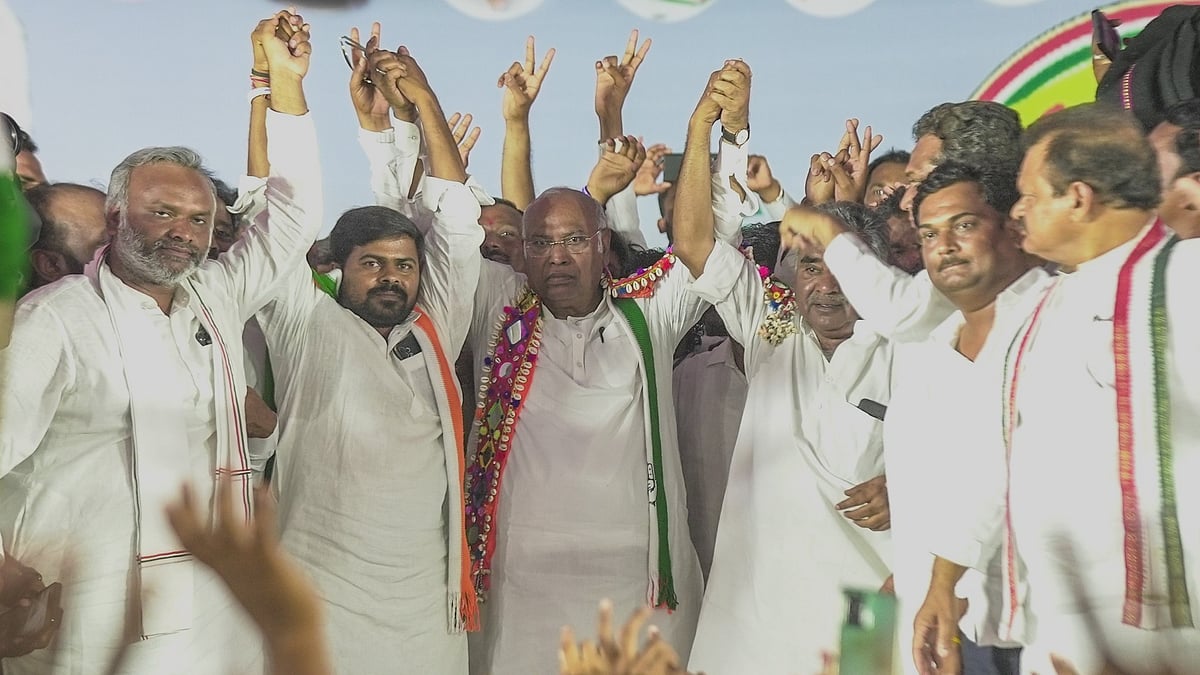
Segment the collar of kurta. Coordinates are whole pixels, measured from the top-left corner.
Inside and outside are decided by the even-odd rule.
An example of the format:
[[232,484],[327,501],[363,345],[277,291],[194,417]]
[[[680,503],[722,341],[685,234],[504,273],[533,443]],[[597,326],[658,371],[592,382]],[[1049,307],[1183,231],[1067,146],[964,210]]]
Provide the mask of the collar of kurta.
[[[1122,618],[1124,624],[1145,629],[1192,627],[1193,622],[1186,580],[1177,506],[1171,426],[1170,367],[1168,360],[1168,329],[1166,275],[1170,254],[1179,239],[1157,219],[1127,246],[1113,252],[1126,254],[1120,259],[1113,308],[1113,349],[1115,380],[1119,487],[1122,504],[1126,582]],[[1019,423],[1017,399],[1024,358],[1049,302],[1064,279],[1079,280],[1079,274],[1102,268],[1111,257],[1107,253],[1104,260],[1097,259],[1070,277],[1060,277],[1046,291],[1023,330],[1018,332],[1009,349],[1005,364],[1005,390],[1003,398],[1004,436],[1007,455],[1011,461],[1013,432]],[[1005,585],[1002,627],[1012,635],[1018,602],[1015,540],[1010,516],[1006,516],[1005,557],[1002,573]],[[1006,490],[1006,504],[1012,495]]]

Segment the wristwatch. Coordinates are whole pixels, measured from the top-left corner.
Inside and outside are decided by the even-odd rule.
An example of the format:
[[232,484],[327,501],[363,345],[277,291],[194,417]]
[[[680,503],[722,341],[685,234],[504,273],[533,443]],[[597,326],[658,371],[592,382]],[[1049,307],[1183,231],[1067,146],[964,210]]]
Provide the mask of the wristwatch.
[[745,144],[749,140],[750,134],[749,126],[736,133],[730,131],[722,125],[721,133],[723,141],[730,143],[739,147]]

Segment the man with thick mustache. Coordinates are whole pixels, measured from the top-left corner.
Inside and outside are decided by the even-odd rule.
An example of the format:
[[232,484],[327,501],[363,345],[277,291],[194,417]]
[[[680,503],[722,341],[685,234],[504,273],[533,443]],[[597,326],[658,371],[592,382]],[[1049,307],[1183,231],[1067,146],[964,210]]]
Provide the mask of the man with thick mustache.
[[185,481],[193,486],[201,503],[208,504],[217,474],[230,473],[242,507],[249,511],[251,459],[247,450],[243,402],[245,387],[241,335],[244,322],[268,301],[282,270],[303,264],[304,253],[319,229],[322,198],[316,138],[301,84],[309,63],[308,25],[285,10],[263,23],[256,35],[271,62],[273,96],[266,126],[272,141],[265,217],[219,261],[206,261],[219,202],[199,156],[186,148],[147,148],[133,153],[113,170],[105,208],[112,243],[100,250],[81,275],[71,275],[28,294],[18,306],[11,345],[0,354],[10,371],[3,393],[4,418],[0,438],[0,536],[12,555],[62,583],[63,623],[54,649],[4,661],[4,673],[100,673],[120,649],[128,647],[123,673],[250,673],[261,657],[261,643],[218,577],[191,561],[166,521],[165,509]]
[[[776,274],[792,281],[795,294],[760,276],[756,266],[730,246],[719,244],[691,292],[715,305],[732,338],[745,346],[745,371],[749,385],[746,406],[732,459],[712,565],[688,670],[714,673],[820,671],[821,653],[836,643],[838,620],[844,603],[841,586],[880,588],[889,577],[889,520],[883,474],[882,417],[890,396],[892,345],[860,320],[815,246],[793,246],[776,269]],[[831,219],[862,237],[884,259],[889,249],[885,223],[860,203],[832,202],[815,209],[798,206],[783,222],[801,218]],[[698,218],[676,221],[676,241],[684,241]],[[712,274],[732,264],[740,272],[733,280]]]
[[338,672],[465,675],[468,666],[466,632],[478,621],[473,592],[466,580],[461,399],[452,364],[466,338],[480,263],[480,209],[440,104],[418,63],[402,48],[399,54],[375,49],[354,69],[357,82],[370,71],[374,88],[391,101],[410,100],[421,120],[428,150],[419,207],[432,225],[424,235],[411,218],[384,206],[359,207],[342,214],[329,236],[337,287],[332,297],[312,282],[307,266],[298,261],[276,299],[259,314],[275,373],[280,426],[273,485],[278,486],[281,542],[313,579],[323,599],[333,662]]

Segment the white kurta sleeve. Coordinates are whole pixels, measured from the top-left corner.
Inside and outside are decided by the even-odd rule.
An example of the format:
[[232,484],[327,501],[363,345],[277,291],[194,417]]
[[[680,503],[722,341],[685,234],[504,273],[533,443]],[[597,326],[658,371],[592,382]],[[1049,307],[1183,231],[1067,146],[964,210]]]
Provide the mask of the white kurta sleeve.
[[[712,196],[716,239],[738,246],[741,242],[741,226],[744,219],[758,212],[761,201],[755,193],[747,188],[748,147],[744,145],[740,147],[723,141],[719,145],[716,162],[712,174]],[[731,185],[731,181],[737,182],[746,198],[741,198]]]
[[267,122],[271,171],[266,190],[267,210],[232,248],[218,260],[205,264],[196,274],[202,284],[223,289],[232,301],[242,324],[274,297],[276,283],[295,266],[305,264],[305,254],[321,228],[323,213],[323,194],[315,128],[310,114],[297,116],[268,111]]
[[867,245],[854,234],[844,233],[834,238],[824,253],[824,260],[837,279],[840,287],[857,312],[876,333],[894,340],[923,339],[956,309],[947,298],[933,287],[927,273],[923,270],[916,275],[910,275],[879,260]]
[[422,199],[423,208],[433,214],[433,226],[425,238],[425,266],[421,273],[420,299],[422,306],[444,333],[449,343],[444,346],[450,356],[461,350],[470,327],[473,296],[479,280],[481,258],[479,247],[485,234],[478,224],[480,205],[472,189],[464,184],[426,176]]
[[725,242],[717,241],[706,265],[704,273],[690,286],[689,291],[715,306],[725,325],[730,337],[745,347],[748,357],[758,344],[757,331],[765,317],[767,309],[764,300],[764,286],[756,266],[739,251]]
[[644,249],[648,247],[645,237],[640,228],[636,194],[631,184],[608,200],[605,209],[610,229],[621,234],[630,245],[636,245]]
[[370,171],[370,183],[377,205],[394,209],[413,219],[417,204],[408,198],[420,153],[420,133],[417,125],[397,120],[394,128],[376,132],[360,128],[358,135],[359,144],[367,157]]
[[253,225],[262,213],[267,210],[266,195],[267,179],[255,176],[243,175],[238,181],[238,196],[234,205],[230,207],[230,211],[239,214],[247,226]]
[[780,194],[773,202],[762,202],[762,211],[767,218],[767,222],[781,221],[788,210],[797,204],[789,194],[781,187]]
[[0,406],[0,477],[4,476],[31,455],[43,440],[59,407],[63,396],[74,380],[75,366],[74,352],[68,345],[66,327],[61,317],[47,306],[30,303],[20,303],[16,310],[11,341],[5,349],[0,351],[0,371],[5,373]]

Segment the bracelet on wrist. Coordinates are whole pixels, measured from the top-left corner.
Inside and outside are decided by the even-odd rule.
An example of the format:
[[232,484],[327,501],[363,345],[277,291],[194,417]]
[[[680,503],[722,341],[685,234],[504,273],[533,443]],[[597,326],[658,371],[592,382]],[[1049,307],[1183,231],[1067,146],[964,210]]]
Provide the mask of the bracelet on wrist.
[[249,71],[252,77],[258,77],[268,79],[270,78],[270,73],[267,71],[261,71],[253,68]]
[[271,88],[264,86],[252,88],[248,93],[247,98],[248,102],[253,103],[255,99],[261,96],[269,97],[271,93]]

